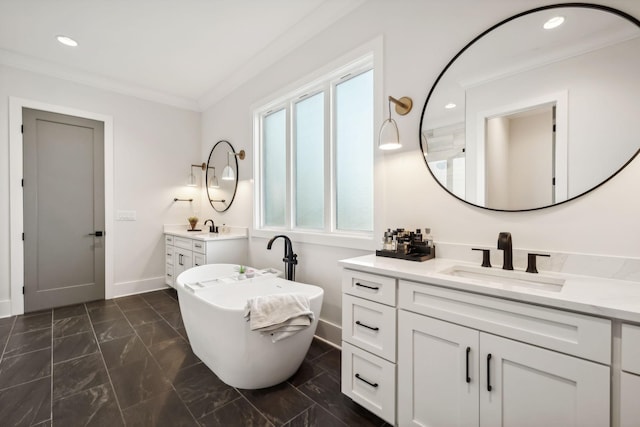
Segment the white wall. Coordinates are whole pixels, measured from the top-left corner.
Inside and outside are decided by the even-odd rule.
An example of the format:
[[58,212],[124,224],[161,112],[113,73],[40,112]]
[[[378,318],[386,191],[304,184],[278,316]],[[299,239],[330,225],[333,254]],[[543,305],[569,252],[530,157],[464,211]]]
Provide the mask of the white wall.
[[[114,128],[114,210],[137,210],[137,222],[115,222],[115,229],[104,238],[113,239],[115,256],[113,296],[164,286],[164,240],[162,234],[164,223],[185,223],[192,209],[189,203],[173,203],[173,197],[188,193],[190,189],[179,184],[186,183],[190,163],[202,162],[200,155],[200,114],[109,92],[38,74],[0,65],[0,201],[0,302],[10,299],[9,268],[9,140],[8,117],[9,97],[17,97],[47,104],[80,110],[112,117]],[[0,312],[0,316],[10,313]]]
[[[413,97],[415,108],[408,116],[397,118],[403,144],[401,152],[385,154],[383,167],[377,170],[387,184],[378,191],[384,198],[381,209],[377,210],[376,237],[387,227],[431,227],[436,242],[467,243],[494,247],[499,231],[511,231],[517,248],[640,257],[640,246],[637,242],[640,235],[640,198],[630,196],[640,181],[640,161],[637,160],[604,187],[576,201],[540,211],[517,213],[492,212],[467,205],[446,194],[428,172],[419,149],[418,130],[421,111],[428,92],[440,71],[455,53],[484,29],[515,13],[555,1],[503,0],[485,0],[480,6],[477,0],[446,1],[370,1],[241,87],[203,114],[203,149],[201,155],[206,156],[217,139],[227,138],[238,148],[244,148],[249,156],[240,165],[241,180],[235,205],[225,214],[210,213],[217,221],[251,227],[252,209],[252,126],[251,105],[381,34],[384,38],[384,95]],[[315,245],[293,243],[300,260],[297,271],[298,280],[321,285],[326,291],[322,317],[326,321],[337,324],[341,323],[340,298],[340,270],[338,260],[367,252]],[[281,266],[281,247],[267,252],[265,239],[251,238],[250,258],[256,266]],[[640,17],[640,3],[610,0],[602,2]]]

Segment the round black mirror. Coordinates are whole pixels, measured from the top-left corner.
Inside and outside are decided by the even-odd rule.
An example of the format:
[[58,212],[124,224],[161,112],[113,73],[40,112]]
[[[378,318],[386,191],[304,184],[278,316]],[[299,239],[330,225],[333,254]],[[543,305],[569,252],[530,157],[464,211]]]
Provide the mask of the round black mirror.
[[454,197],[473,205],[491,210],[510,211],[536,210],[572,200],[598,187],[622,170],[640,152],[640,140],[635,131],[640,93],[640,20],[611,7],[582,3],[568,3],[540,7],[515,15],[496,24],[479,35],[453,57],[438,77],[427,97],[420,124],[420,144],[426,165],[437,182]]
[[210,153],[207,163],[207,167],[205,176],[206,180],[206,186],[208,198],[213,209],[218,212],[224,212],[231,206],[236,195],[238,178],[238,155],[244,157],[244,151],[236,153],[233,146],[226,140],[219,140],[213,147]]

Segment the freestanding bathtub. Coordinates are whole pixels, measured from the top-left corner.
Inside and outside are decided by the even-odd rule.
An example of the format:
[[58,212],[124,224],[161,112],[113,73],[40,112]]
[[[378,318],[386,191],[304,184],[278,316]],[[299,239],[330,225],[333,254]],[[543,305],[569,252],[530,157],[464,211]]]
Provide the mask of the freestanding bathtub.
[[[238,281],[237,264],[209,264],[186,270],[178,276],[176,282],[181,313],[193,352],[224,382],[234,387],[249,389],[265,388],[283,382],[296,372],[305,357],[314,335],[321,309],[324,291],[317,286],[288,281],[258,269],[258,276]],[[309,299],[314,318],[310,326],[290,337],[274,342],[270,337],[249,329],[249,324],[244,317],[244,311],[248,298],[282,293],[293,293],[306,295]]]

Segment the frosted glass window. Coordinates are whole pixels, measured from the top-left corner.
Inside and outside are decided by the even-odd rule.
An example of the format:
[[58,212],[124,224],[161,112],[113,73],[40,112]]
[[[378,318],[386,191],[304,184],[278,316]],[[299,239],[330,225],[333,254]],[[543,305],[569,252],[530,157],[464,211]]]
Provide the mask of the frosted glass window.
[[429,162],[429,167],[436,179],[444,186],[448,188],[447,181],[448,183],[447,176],[447,160],[441,160],[437,161]]
[[295,199],[296,227],[322,229],[324,225],[324,128],[324,91],[295,104]]
[[373,231],[373,150],[374,146],[373,125],[373,70],[368,71],[336,85],[335,92],[336,186],[336,228],[340,230],[357,231]]
[[262,178],[263,186],[263,208],[264,226],[285,226],[286,218],[286,110],[282,109],[267,115],[263,118],[263,139],[262,143],[263,155],[263,174]]
[[457,157],[453,158],[452,167],[453,171],[452,176],[452,189],[454,194],[459,197],[465,199],[465,157]]

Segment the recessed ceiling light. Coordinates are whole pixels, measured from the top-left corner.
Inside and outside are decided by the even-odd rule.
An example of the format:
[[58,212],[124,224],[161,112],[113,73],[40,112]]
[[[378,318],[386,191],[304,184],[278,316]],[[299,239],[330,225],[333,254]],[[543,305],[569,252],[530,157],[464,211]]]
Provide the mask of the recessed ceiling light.
[[61,35],[56,36],[56,38],[60,43],[65,45],[68,46],[74,47],[78,46],[78,42],[73,39],[67,36]]
[[543,28],[547,30],[555,28],[563,24],[565,20],[565,18],[561,16],[557,16],[553,17],[544,23]]
[[446,104],[444,108],[447,109],[453,109],[457,106],[456,105],[455,103],[450,103]]

